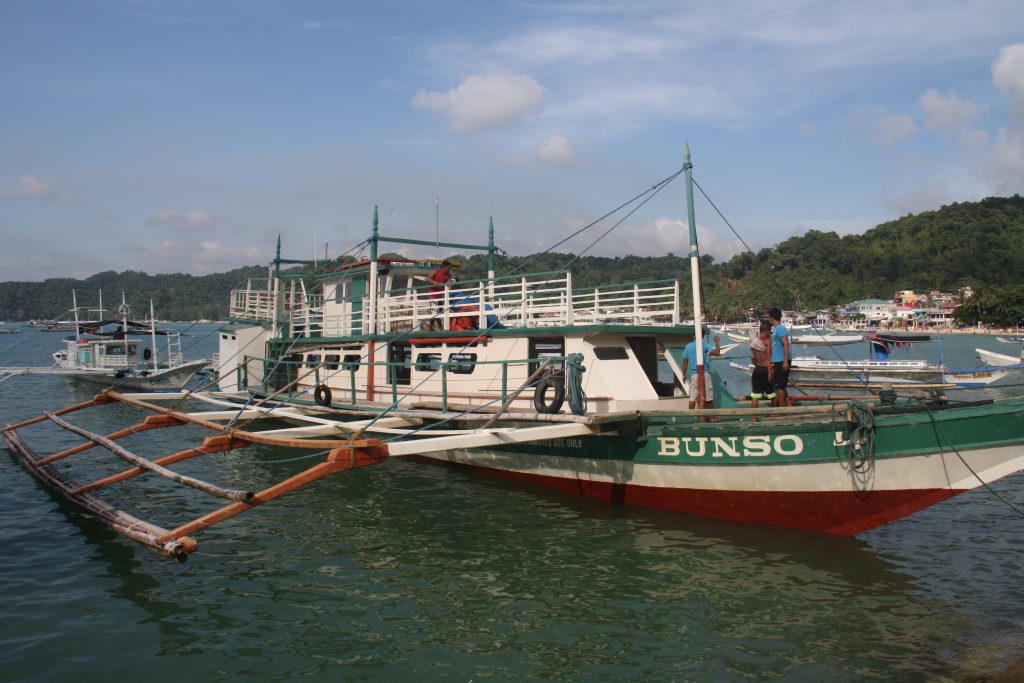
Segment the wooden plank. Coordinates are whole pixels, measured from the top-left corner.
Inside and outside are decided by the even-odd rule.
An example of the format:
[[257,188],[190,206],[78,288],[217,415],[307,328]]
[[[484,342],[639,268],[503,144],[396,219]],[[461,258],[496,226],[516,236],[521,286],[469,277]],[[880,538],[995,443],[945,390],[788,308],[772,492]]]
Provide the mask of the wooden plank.
[[598,433],[589,426],[581,424],[562,424],[560,425],[546,425],[535,427],[505,429],[475,432],[470,434],[406,440],[387,444],[389,456],[404,456],[440,452],[449,450],[511,444],[566,437],[591,435]]

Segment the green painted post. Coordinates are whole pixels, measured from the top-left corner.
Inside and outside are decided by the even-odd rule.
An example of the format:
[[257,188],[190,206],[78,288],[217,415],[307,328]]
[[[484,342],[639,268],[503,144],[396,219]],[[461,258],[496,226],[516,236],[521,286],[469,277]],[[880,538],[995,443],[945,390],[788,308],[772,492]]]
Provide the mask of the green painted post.
[[507,399],[507,383],[508,363],[503,360],[501,367],[501,394],[503,404]]
[[370,252],[370,262],[376,262],[377,258],[379,235],[379,227],[378,208],[375,204],[373,213]]
[[442,396],[442,411],[447,413],[447,363],[442,363],[441,368]]
[[487,264],[489,277],[493,277],[495,266],[495,253],[493,217],[490,217],[489,221],[488,238],[488,255]]

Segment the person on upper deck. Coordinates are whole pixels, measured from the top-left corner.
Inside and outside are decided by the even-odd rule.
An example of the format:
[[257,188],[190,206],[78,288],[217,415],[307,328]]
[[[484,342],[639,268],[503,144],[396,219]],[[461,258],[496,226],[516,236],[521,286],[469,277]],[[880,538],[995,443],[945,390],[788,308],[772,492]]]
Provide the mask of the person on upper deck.
[[776,407],[788,407],[792,404],[788,394],[788,380],[790,371],[792,354],[790,333],[782,322],[782,313],[779,308],[774,307],[769,310],[768,316],[772,329],[772,345],[771,358],[773,366],[773,386],[776,392],[776,396],[771,404]]
[[[445,286],[453,280],[451,273],[451,269],[452,265],[450,261],[444,260],[439,268],[427,277],[427,281],[433,285],[429,290],[429,298],[435,302],[436,314],[439,315],[443,313],[443,291]],[[440,327],[436,320],[431,320],[430,328],[439,329]]]

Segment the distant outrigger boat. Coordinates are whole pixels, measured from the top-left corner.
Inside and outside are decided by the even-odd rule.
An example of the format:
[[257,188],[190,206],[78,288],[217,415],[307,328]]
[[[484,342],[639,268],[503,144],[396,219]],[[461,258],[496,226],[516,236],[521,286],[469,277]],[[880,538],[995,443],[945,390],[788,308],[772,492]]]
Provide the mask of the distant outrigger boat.
[[[48,367],[0,367],[0,383],[17,375],[54,375],[129,391],[174,391],[182,389],[197,372],[211,364],[208,359],[186,361],[182,357],[180,335],[177,331],[159,329],[154,322],[139,322],[131,319],[129,306],[123,300],[118,312],[119,318],[103,320],[80,320],[78,316],[79,308],[73,291],[73,310],[76,318],[70,323],[73,335],[64,340],[64,347],[53,353],[54,364]],[[93,309],[103,317],[102,301],[98,309]],[[163,346],[157,343],[158,336],[164,341]]]
[[[621,504],[648,506],[754,524],[777,525],[851,536],[1024,469],[1024,397],[959,404],[940,398],[881,406],[870,400],[781,408],[750,408],[737,405],[713,371],[716,408],[705,408],[703,324],[684,325],[680,282],[642,282],[594,288],[574,288],[570,272],[495,275],[493,229],[486,247],[380,236],[375,211],[367,261],[334,265],[311,276],[283,271],[280,244],[269,277],[231,292],[230,322],[220,330],[220,393],[188,394],[215,407],[199,412],[163,408],[152,401],[108,391],[90,401],[2,429],[9,446],[32,472],[119,531],[150,548],[181,559],[197,548],[192,533],[335,472],[407,455]],[[163,469],[173,462],[254,444],[328,451],[325,461],[262,491],[228,490]],[[148,470],[233,502],[169,530],[149,524],[96,498],[91,492]],[[425,282],[438,263],[377,256],[382,241],[488,252],[488,277],[456,287]],[[148,461],[120,447],[115,441],[130,432],[189,423],[216,433],[201,445]],[[88,484],[73,483],[55,464],[96,444],[130,462],[133,468]],[[139,410],[150,417],[103,438],[66,421],[71,412],[111,404]],[[20,429],[46,420],[86,438],[86,443],[43,457],[22,441]],[[684,163],[688,209],[693,310],[703,320],[689,150]],[[698,384],[692,397],[680,367],[683,346],[695,341]],[[672,369],[669,381],[658,372],[661,359]]]
[[863,340],[863,335],[859,334],[840,334],[833,332],[826,333],[810,333],[799,335],[794,335],[792,339],[794,344],[821,346],[836,346],[857,343]]

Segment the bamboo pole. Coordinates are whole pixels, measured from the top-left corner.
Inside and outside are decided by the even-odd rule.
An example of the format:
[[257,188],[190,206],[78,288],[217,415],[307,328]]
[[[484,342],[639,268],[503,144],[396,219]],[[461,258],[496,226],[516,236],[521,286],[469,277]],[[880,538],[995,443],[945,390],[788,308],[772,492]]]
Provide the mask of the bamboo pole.
[[[225,435],[219,435],[206,438],[201,446],[187,449],[156,459],[152,462],[157,465],[167,465],[202,455],[226,451],[248,446],[248,442],[237,440]],[[141,474],[146,471],[142,468],[136,467],[81,486],[71,492],[77,494],[105,487],[110,485]]]
[[353,441],[337,439],[323,440],[301,439],[284,439],[261,435],[259,432],[250,432],[237,429],[228,428],[216,422],[196,417],[188,413],[180,412],[127,397],[116,392],[110,392],[111,398],[120,402],[167,416],[220,433],[255,444],[300,448],[331,450],[341,446],[372,447],[380,443],[375,439]]
[[6,431],[4,437],[11,451],[15,453],[23,464],[39,479],[72,502],[91,514],[116,532],[127,537],[160,554],[182,561],[186,559],[186,553],[194,552],[197,547],[196,541],[187,535],[163,541],[157,539],[167,534],[167,530],[130,515],[89,494],[74,494],[75,483],[53,467],[38,466],[36,453],[25,444],[18,433],[14,431]]
[[[37,417],[19,423],[6,425],[0,431],[7,432],[20,429],[24,427],[39,423],[49,419],[45,413]],[[86,402],[79,403],[53,412],[52,415],[62,415],[99,404],[97,400],[98,397],[94,397],[94,399]]]
[[294,476],[255,494],[250,501],[232,503],[180,526],[160,537],[158,541],[166,543],[186,536],[230,518],[336,472],[379,463],[387,457],[387,446],[378,445],[364,448],[338,447],[328,455],[327,461],[318,464]]
[[491,427],[509,407],[516,398],[538,378],[547,371],[551,364],[551,360],[546,360],[537,367],[537,368],[526,380],[519,388],[514,391],[500,407],[496,413],[479,428],[481,429],[487,429]]
[[176,473],[130,452],[104,437],[71,424],[58,417],[45,413],[53,422],[63,428],[100,444],[119,457],[141,468],[162,476],[176,482],[196,489],[212,495],[238,501],[251,500],[254,492],[227,489],[190,477]]
[[[184,423],[180,421],[170,419],[165,416],[148,416],[143,422],[117,431],[107,435],[106,438],[113,441],[129,435],[167,426],[176,426]],[[40,460],[39,465],[46,465],[69,456],[86,451],[96,446],[97,442],[91,440]]]

